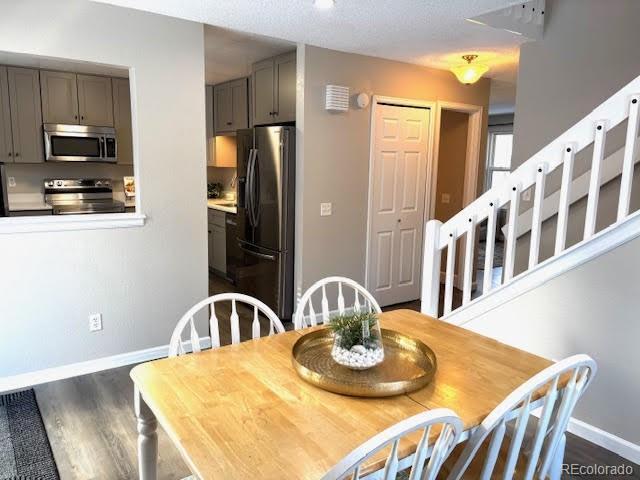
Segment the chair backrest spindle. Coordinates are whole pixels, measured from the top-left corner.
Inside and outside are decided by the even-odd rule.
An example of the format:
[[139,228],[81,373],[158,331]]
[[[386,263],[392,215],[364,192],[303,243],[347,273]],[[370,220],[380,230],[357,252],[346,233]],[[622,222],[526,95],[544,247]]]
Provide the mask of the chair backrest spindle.
[[221,346],[218,315],[216,313],[216,305],[226,302],[231,302],[231,310],[229,319],[230,323],[231,343],[236,344],[241,342],[240,319],[238,308],[238,303],[253,307],[253,314],[251,322],[252,339],[260,338],[261,329],[260,325],[261,315],[265,317],[269,323],[269,335],[273,334],[275,329],[279,334],[285,331],[283,324],[274,312],[262,302],[252,297],[236,293],[224,293],[212,296],[199,302],[186,312],[175,327],[169,345],[169,357],[175,356],[187,353],[182,338],[184,331],[189,327],[189,342],[191,346],[190,352],[200,352],[202,348],[202,339],[197,331],[195,323],[196,315],[203,310],[209,313],[208,322],[210,333],[211,347],[216,348]]
[[[409,480],[434,480],[438,474],[442,465],[458,441],[463,430],[463,423],[455,413],[448,409],[441,408],[424,412],[404,420],[386,429],[362,444],[351,452],[323,476],[321,480],[331,480],[356,479],[360,478],[364,472],[368,476],[367,466],[366,461],[377,453],[390,448],[380,477],[376,476],[385,480],[395,480],[399,471],[401,442],[415,432],[423,432],[413,454],[413,460],[409,476]],[[429,441],[433,431],[439,433],[430,447]],[[433,426],[441,427],[438,432]]]
[[[381,309],[374,297],[363,287],[355,281],[345,277],[327,277],[316,282],[303,294],[298,303],[294,317],[294,324],[296,329],[317,325],[319,319],[322,324],[328,324],[332,314],[344,314],[366,310],[381,314]],[[330,306],[329,297],[327,291],[329,286],[334,286],[337,290],[336,310],[332,311]],[[313,307],[313,297],[316,292],[320,292],[321,296],[321,305],[320,320]],[[354,300],[353,307],[346,309],[345,290],[347,287],[354,291]],[[305,312],[309,313],[305,317]]]

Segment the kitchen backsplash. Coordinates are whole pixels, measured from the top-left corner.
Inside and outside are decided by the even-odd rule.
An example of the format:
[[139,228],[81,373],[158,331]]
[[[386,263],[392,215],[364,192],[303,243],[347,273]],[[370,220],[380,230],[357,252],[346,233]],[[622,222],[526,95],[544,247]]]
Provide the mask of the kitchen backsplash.
[[124,197],[123,186],[123,176],[133,176],[133,166],[83,163],[79,164],[65,163],[44,163],[42,164],[18,165],[6,164],[6,176],[14,178],[16,183],[15,187],[7,187],[7,195],[26,194],[44,194],[43,181],[48,178],[108,178],[112,180],[114,194],[120,194]]
[[236,174],[236,168],[216,167],[207,167],[207,183],[221,183],[223,187],[223,193],[235,192],[235,185],[233,186],[231,185],[232,181]]

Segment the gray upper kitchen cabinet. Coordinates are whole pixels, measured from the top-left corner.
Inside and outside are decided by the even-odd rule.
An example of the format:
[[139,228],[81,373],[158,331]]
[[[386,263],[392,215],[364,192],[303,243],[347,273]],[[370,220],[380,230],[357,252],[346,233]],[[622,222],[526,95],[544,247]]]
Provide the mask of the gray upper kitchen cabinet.
[[234,132],[239,129],[243,129],[248,128],[248,96],[247,77],[217,85],[213,87],[214,103],[214,122],[215,134],[230,133]]
[[42,130],[42,117],[40,93],[39,71],[34,69],[8,67],[7,72],[11,118],[11,126],[13,145],[13,155],[15,163],[39,163],[44,161]]
[[79,119],[77,76],[75,73],[66,72],[48,71],[40,71],[40,79],[43,123],[66,124],[79,124]]
[[206,156],[207,166],[215,166],[215,144],[214,121],[214,87],[211,85],[205,85],[205,103],[206,149]]
[[252,117],[254,125],[260,125],[295,121],[296,85],[296,51],[261,61],[254,64],[252,70]]
[[252,72],[252,93],[253,125],[259,125],[273,123],[274,101],[274,73],[275,67],[273,59],[267,59],[253,65]]
[[274,82],[275,96],[275,101],[274,121],[279,123],[295,121],[296,107],[296,51],[276,57],[274,60],[274,72],[275,78]]
[[112,84],[111,78],[107,77],[77,74],[77,80],[78,98],[80,121],[80,125],[103,126],[114,126]]
[[113,94],[113,116],[114,126],[116,130],[117,144],[117,163],[123,165],[133,165],[132,125],[130,87],[129,80],[124,78],[112,78]]
[[7,68],[3,66],[0,66],[0,163],[4,163],[13,162],[13,146],[11,130],[11,121],[9,101],[9,91],[7,75]]

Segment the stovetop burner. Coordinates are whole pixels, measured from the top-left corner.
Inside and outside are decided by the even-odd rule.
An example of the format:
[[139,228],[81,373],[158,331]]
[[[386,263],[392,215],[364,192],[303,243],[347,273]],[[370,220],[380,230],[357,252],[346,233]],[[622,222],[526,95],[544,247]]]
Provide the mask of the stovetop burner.
[[52,206],[54,215],[84,214],[97,213],[120,213],[125,212],[125,206],[123,202],[114,200],[110,179],[48,179],[44,181],[45,191],[45,202]]

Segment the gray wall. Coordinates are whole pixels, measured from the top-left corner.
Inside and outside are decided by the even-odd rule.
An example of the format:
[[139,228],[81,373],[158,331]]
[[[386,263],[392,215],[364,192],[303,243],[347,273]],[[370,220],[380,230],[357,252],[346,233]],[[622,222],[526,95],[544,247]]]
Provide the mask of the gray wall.
[[[298,105],[303,104],[297,111],[298,143],[298,175],[297,218],[299,223],[296,238],[296,286],[298,294],[317,280],[329,275],[343,275],[364,283],[365,270],[371,107],[359,109],[352,104],[350,110],[344,113],[329,113],[324,108],[325,84],[335,84],[349,86],[352,96],[363,91],[369,94],[415,99],[452,101],[483,106],[486,115],[489,96],[489,82],[486,78],[471,86],[461,85],[451,73],[383,59],[334,51],[311,46],[304,46],[299,49],[298,99]],[[320,217],[320,202],[333,202],[333,216]],[[484,158],[485,130],[480,158]]]
[[[199,24],[81,0],[26,0],[22,1],[0,0],[0,50],[129,67],[134,99],[134,141],[143,213],[148,216],[147,224],[142,228],[0,235],[0,318],[3,326],[0,341],[0,377],[138,350],[167,344],[174,325],[186,308],[207,295],[205,127],[203,27]],[[94,311],[103,313],[104,331],[95,333],[88,332],[88,315]]]
[[540,41],[525,43],[521,47],[516,99],[514,134],[513,164],[515,168],[587,114],[596,106],[640,74],[640,56],[638,52],[640,33],[638,22],[640,15],[640,3],[636,0],[548,0],[545,7],[547,11],[544,37]]
[[597,361],[599,370],[598,375],[578,406],[574,417],[633,443],[640,444],[640,414],[637,407],[640,394],[639,372],[640,350],[637,345],[640,334],[638,287],[640,283],[640,240],[636,239],[511,301],[466,324],[465,327],[515,346],[552,359],[560,359],[576,353],[587,353]]

